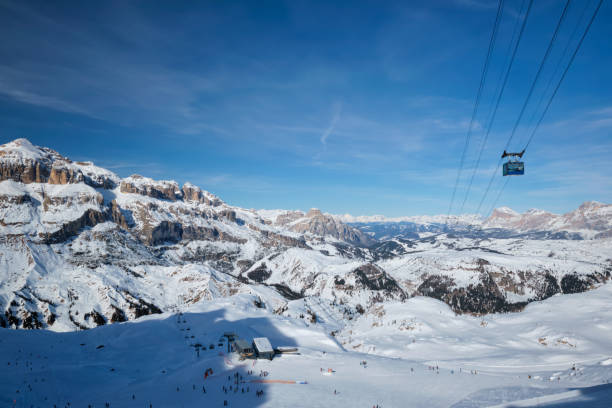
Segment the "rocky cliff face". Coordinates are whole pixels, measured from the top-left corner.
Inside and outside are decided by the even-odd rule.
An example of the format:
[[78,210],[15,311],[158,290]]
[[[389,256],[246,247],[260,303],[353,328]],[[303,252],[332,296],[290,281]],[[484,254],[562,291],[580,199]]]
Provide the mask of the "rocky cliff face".
[[[188,183],[180,187],[175,181],[159,181],[137,175],[123,179],[88,162],[74,162],[51,149],[35,146],[23,138],[0,146],[0,237],[2,249],[0,256],[0,311],[5,314],[0,319],[0,325],[27,328],[55,327],[64,328],[84,328],[127,319],[173,307],[178,299],[168,299],[150,279],[156,275],[162,284],[178,285],[181,299],[202,299],[226,295],[243,286],[233,275],[237,276],[255,262],[268,254],[294,248],[313,251],[302,235],[284,227],[274,226],[253,212],[229,206],[212,194]],[[84,304],[85,299],[99,299],[93,304]],[[186,269],[192,272],[177,281]],[[202,281],[203,287],[190,285]],[[326,232],[321,229],[322,241]]]
[[360,231],[343,223],[333,216],[329,214],[323,214],[319,209],[310,209],[305,215],[302,211],[288,212],[276,216],[275,225],[285,226],[290,230],[302,234],[309,233],[320,236],[331,236],[339,240],[360,246],[367,246],[376,242]]
[[190,183],[185,183],[182,188],[183,196],[184,201],[191,201],[200,203],[215,207],[222,205],[223,203],[219,198],[208,192],[202,190],[198,187]]
[[96,188],[114,188],[119,180],[117,176],[109,171],[95,166],[90,162],[74,162],[51,149],[32,145],[27,139],[18,139],[14,141],[0,146],[0,181],[11,180],[25,184],[36,183],[65,184],[84,183]]
[[[376,243],[367,235],[314,208],[308,212],[249,210],[231,206],[212,194],[193,185],[132,176],[123,179],[88,162],[74,162],[50,149],[35,146],[20,138],[0,148],[0,326],[16,328],[66,330],[82,329],[133,319],[146,314],[180,309],[197,302],[243,293],[256,293],[261,304],[279,314],[290,313],[297,303],[312,309],[311,322],[319,322],[327,316],[350,316],[377,307],[384,302],[401,302],[412,296],[430,296],[445,302],[459,313],[488,313],[520,310],[525,303],[558,294],[588,290],[609,280],[612,269],[612,240],[572,241],[533,241],[522,239],[451,238],[443,234],[421,239],[394,239]],[[606,205],[590,204],[561,220],[576,226],[589,225],[606,233]],[[504,222],[516,222],[518,215],[510,213]],[[537,221],[543,225],[555,221]]]
[[143,177],[139,175],[133,175],[121,181],[120,190],[123,193],[137,194],[157,199],[175,201],[182,199],[183,195],[178,185],[175,181],[156,181],[152,179]]

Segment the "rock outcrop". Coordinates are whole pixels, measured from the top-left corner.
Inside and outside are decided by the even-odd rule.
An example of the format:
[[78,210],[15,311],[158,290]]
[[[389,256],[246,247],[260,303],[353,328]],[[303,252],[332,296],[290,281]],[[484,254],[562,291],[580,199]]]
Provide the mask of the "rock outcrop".
[[[63,330],[85,329],[171,310],[206,299],[258,292],[256,304],[280,314],[291,313],[290,301],[299,299],[313,314],[310,321],[316,325],[329,317],[345,315],[347,319],[388,302],[401,302],[414,295],[430,296],[446,303],[457,312],[478,314],[517,311],[530,301],[541,300],[559,293],[574,293],[595,288],[610,278],[612,261],[600,254],[610,252],[605,241],[539,241],[530,252],[523,249],[529,246],[528,238],[484,241],[465,234],[459,241],[440,231],[428,230],[428,238],[373,240],[368,235],[320,211],[248,210],[228,205],[214,195],[191,184],[132,176],[123,179],[88,162],[74,162],[49,149],[35,146],[23,139],[0,146],[0,277],[0,327]],[[591,202],[563,220],[574,228],[585,226],[607,234],[607,206]],[[538,226],[552,222],[532,211],[526,220],[540,219]],[[559,238],[568,233],[560,230],[538,239]],[[506,222],[511,223],[518,215],[507,211]]]
[[311,209],[305,214],[299,211],[293,212],[287,212],[276,217],[275,224],[287,227],[289,230],[303,234],[308,233],[320,236],[330,236],[342,241],[363,247],[373,244],[375,241],[357,229],[349,226],[340,221],[335,217],[329,214],[323,214],[319,209]]
[[183,198],[186,201],[191,201],[196,202],[215,207],[222,205],[223,203],[219,198],[208,192],[203,191],[198,187],[190,183],[185,183],[182,188]]
[[369,263],[361,266],[351,272],[356,276],[356,283],[362,288],[374,291],[384,291],[390,294],[398,295],[401,300],[405,299],[406,295],[397,282],[397,281],[390,276],[381,268],[373,264]]
[[51,149],[32,145],[27,139],[19,139],[0,146],[0,181],[11,180],[25,184],[36,183],[65,184],[84,183],[96,188],[114,188],[119,180],[115,174],[107,170],[98,167],[89,162],[74,162]]
[[143,177],[139,175],[134,175],[122,180],[120,186],[120,191],[123,193],[129,193],[142,195],[157,199],[163,199],[173,201],[181,199],[183,194],[178,185],[175,181],[156,181],[152,179]]
[[92,227],[103,222],[107,219],[106,215],[98,211],[88,209],[83,215],[76,219],[65,223],[57,230],[52,232],[38,233],[42,243],[47,244],[51,244],[62,243],[75,236],[85,227]]
[[602,239],[612,235],[612,205],[591,201],[582,204],[575,210],[562,215],[555,214],[541,210],[533,209],[521,214],[506,207],[495,209],[483,225],[486,228],[502,228],[522,232],[544,231],[554,233],[562,233],[575,232],[586,238]]
[[527,304],[527,302],[509,302],[503,294],[491,274],[484,271],[480,274],[479,282],[474,284],[470,284],[464,287],[458,287],[451,278],[444,276],[431,276],[422,283],[418,288],[419,294],[435,298],[446,303],[457,313],[467,313],[479,315],[491,313],[521,311]]

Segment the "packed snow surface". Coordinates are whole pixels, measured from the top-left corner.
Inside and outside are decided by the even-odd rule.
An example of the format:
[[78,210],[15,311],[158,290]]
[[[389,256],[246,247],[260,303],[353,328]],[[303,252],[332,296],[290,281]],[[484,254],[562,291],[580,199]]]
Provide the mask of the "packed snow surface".
[[[223,406],[225,400],[229,407],[371,407],[377,404],[382,407],[586,406],[593,407],[611,406],[612,388],[607,384],[612,377],[612,283],[589,292],[555,297],[529,305],[524,312],[477,317],[454,314],[442,303],[432,299],[416,297],[405,303],[386,304],[376,313],[368,312],[334,338],[326,325],[277,315],[253,305],[254,295],[246,293],[194,304],[184,313],[146,316],[135,321],[76,332],[29,331],[0,329],[0,406],[61,406],[124,407],[145,406],[162,407]],[[282,354],[271,360],[239,360],[235,353],[228,353],[224,332],[233,332],[250,342],[255,337],[269,337],[273,347],[297,347],[300,354]],[[266,298],[263,290],[258,296]]]

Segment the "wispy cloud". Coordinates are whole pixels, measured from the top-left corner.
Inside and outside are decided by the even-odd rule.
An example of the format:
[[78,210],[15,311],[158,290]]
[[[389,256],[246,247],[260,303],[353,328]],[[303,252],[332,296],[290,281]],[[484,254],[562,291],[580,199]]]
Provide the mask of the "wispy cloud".
[[[134,172],[191,181],[231,195],[285,201],[287,196],[318,200],[322,190],[340,204],[370,201],[371,207],[385,205],[380,196],[409,208],[410,197],[430,197],[436,203],[449,199],[454,184],[481,66],[497,4],[496,0],[465,0],[401,3],[373,6],[366,3],[347,9],[328,3],[285,2],[287,21],[270,23],[268,15],[248,2],[210,6],[210,2],[193,3],[190,9],[172,10],[129,2],[74,3],[67,14],[62,8],[9,0],[0,0],[0,36],[9,40],[0,42],[0,102],[19,114],[2,113],[1,129],[48,133],[48,127],[61,128],[65,138],[87,137],[100,127],[114,144],[93,161],[100,165],[122,172]],[[534,197],[549,188],[552,196],[576,192],[587,197],[610,190],[608,166],[598,161],[611,155],[612,108],[604,84],[595,99],[603,106],[572,112],[558,103],[563,121],[543,124],[529,149],[527,169],[530,174],[520,181],[520,197]],[[502,112],[490,137],[472,187],[474,197],[483,193],[507,136]],[[476,122],[459,187],[466,187],[484,134],[481,124]],[[538,169],[539,163],[546,163],[571,156],[575,171],[569,176],[562,166]],[[35,124],[22,104],[47,108],[44,125]],[[509,13],[520,4],[505,4],[505,27],[512,28]],[[518,128],[516,145],[528,138],[528,129]],[[541,9],[557,9],[560,4],[548,1],[537,5]],[[344,16],[330,26],[321,16]],[[68,118],[59,111],[100,119]],[[146,155],[156,164],[136,162]],[[338,199],[338,185],[344,186],[343,197]],[[518,69],[516,81],[525,79]],[[89,143],[83,139],[82,152]],[[108,163],[99,160],[106,154]]]
[[43,95],[33,91],[21,88],[17,77],[19,73],[15,69],[11,69],[0,65],[0,95],[24,103],[47,108],[63,112],[72,113],[76,113],[92,117],[97,117],[81,106],[62,99],[56,96]]
[[333,115],[329,126],[325,129],[320,138],[321,143],[325,146],[327,144],[327,140],[334,130],[340,118],[342,111],[342,103],[335,103],[333,109]]
[[612,106],[605,106],[582,111],[574,112],[566,116],[559,120],[553,121],[546,124],[541,128],[564,132],[569,132],[573,134],[578,131],[596,131],[612,127]]

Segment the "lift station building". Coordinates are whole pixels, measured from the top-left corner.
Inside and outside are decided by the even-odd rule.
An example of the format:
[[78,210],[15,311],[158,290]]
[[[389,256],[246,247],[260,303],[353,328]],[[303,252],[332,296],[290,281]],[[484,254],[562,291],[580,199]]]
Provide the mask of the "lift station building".
[[275,353],[268,338],[264,337],[263,337],[253,339],[253,344],[257,358],[267,358],[271,360],[273,359]]

